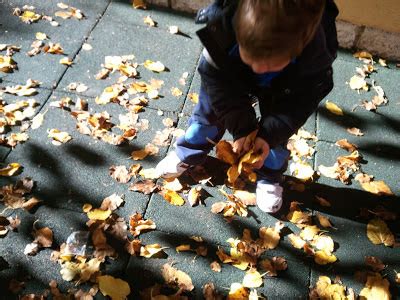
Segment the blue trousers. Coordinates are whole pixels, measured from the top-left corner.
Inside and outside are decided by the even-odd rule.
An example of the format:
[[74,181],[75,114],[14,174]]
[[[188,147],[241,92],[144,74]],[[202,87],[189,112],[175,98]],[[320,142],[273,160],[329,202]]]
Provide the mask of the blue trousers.
[[[184,135],[177,140],[176,147],[176,152],[179,158],[184,162],[190,165],[198,165],[204,162],[208,154],[213,149],[214,145],[210,140],[216,143],[220,141],[226,130],[221,122],[214,113],[211,106],[209,97],[201,86],[199,96],[199,102],[194,108],[192,115],[189,121],[189,126]],[[286,148],[286,144],[280,145],[272,149],[264,162],[264,167],[257,173],[265,173],[260,175],[272,181],[270,178],[275,178],[277,173],[281,175],[286,169],[290,152]]]

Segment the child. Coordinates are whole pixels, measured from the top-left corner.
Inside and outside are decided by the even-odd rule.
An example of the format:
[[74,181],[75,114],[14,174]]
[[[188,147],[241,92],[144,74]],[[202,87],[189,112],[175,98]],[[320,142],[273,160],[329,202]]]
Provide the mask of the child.
[[[276,213],[282,205],[282,190],[283,173],[286,169],[289,152],[286,148],[287,139],[298,130],[315,110],[320,102],[333,88],[332,71],[332,63],[336,57],[337,43],[335,21],[338,11],[333,0],[225,0],[222,5],[220,0],[215,5],[221,10],[212,13],[205,28],[201,29],[197,33],[205,48],[201,58],[198,70],[201,76],[200,100],[194,109],[185,135],[177,140],[175,151],[170,152],[156,167],[158,174],[165,178],[179,176],[191,166],[202,164],[213,145],[210,141],[218,142],[226,129],[232,134],[234,141],[234,151],[239,154],[247,152],[251,146],[246,138],[252,131],[258,128],[257,138],[254,143],[254,150],[262,154],[263,160],[253,166],[257,173],[256,192],[257,204],[260,209],[269,213]],[[257,99],[259,103],[261,119],[257,120],[252,104]]]

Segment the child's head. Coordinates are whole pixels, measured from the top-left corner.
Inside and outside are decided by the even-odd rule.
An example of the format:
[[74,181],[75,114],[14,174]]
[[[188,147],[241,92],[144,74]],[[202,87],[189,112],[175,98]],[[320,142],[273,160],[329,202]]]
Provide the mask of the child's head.
[[259,73],[279,71],[289,64],[291,60],[300,55],[306,45],[313,37],[321,19],[325,4],[325,0],[240,0],[238,8],[235,16],[234,25],[241,56],[243,62],[250,66],[254,72]]

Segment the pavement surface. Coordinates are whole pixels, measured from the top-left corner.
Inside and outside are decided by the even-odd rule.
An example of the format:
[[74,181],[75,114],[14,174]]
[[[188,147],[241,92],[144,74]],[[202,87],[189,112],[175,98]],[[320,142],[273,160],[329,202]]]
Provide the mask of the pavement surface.
[[[61,278],[59,263],[50,260],[50,254],[64,243],[72,232],[89,230],[86,224],[88,218],[81,208],[87,202],[97,209],[105,198],[113,194],[124,195],[124,204],[115,211],[127,224],[131,215],[138,212],[155,222],[158,229],[139,235],[143,244],[159,244],[167,249],[161,258],[148,258],[132,256],[124,250],[123,243],[109,239],[119,256],[115,259],[108,258],[101,266],[101,272],[127,281],[132,291],[128,299],[138,299],[140,291],[157,283],[164,284],[160,268],[166,263],[173,263],[174,267],[187,273],[192,279],[194,290],[184,294],[191,298],[202,299],[202,286],[213,281],[218,292],[226,296],[232,282],[242,282],[245,272],[221,261],[222,272],[211,271],[210,263],[219,259],[215,253],[220,246],[229,252],[228,238],[241,238],[243,229],[248,228],[255,238],[260,227],[273,226],[279,219],[287,224],[277,248],[265,252],[264,257],[282,256],[288,261],[288,269],[278,273],[277,277],[264,276],[262,286],[257,288],[258,294],[270,299],[305,299],[320,275],[338,278],[358,295],[364,285],[353,275],[358,271],[369,270],[364,261],[366,256],[376,256],[387,266],[381,273],[389,280],[392,299],[400,299],[400,287],[395,281],[396,271],[400,271],[400,248],[375,245],[368,240],[366,232],[368,220],[359,216],[361,207],[372,211],[379,205],[392,212],[400,212],[400,108],[400,71],[393,62],[386,67],[377,64],[376,71],[366,80],[382,87],[389,102],[372,113],[357,105],[363,100],[370,100],[376,94],[372,89],[358,93],[347,85],[350,79],[363,64],[350,53],[341,51],[334,65],[335,87],[304,127],[318,137],[313,157],[308,161],[316,171],[319,165],[332,166],[339,155],[348,155],[346,151],[335,145],[336,140],[345,138],[356,145],[363,158],[361,166],[363,172],[374,176],[375,180],[383,180],[391,189],[393,196],[377,196],[363,190],[359,183],[353,179],[349,186],[337,180],[321,176],[312,183],[308,183],[304,192],[291,191],[286,184],[284,209],[276,216],[264,214],[254,206],[248,206],[249,217],[234,217],[230,223],[220,215],[211,213],[211,204],[225,200],[218,190],[224,183],[225,166],[210,158],[205,167],[215,185],[205,184],[204,189],[208,192],[203,205],[192,207],[187,203],[180,207],[169,204],[158,192],[147,195],[129,190],[129,184],[116,182],[109,174],[110,166],[131,165],[135,162],[129,158],[132,151],[142,149],[152,141],[157,132],[164,130],[163,118],[171,118],[177,128],[184,129],[194,105],[188,94],[199,92],[200,80],[196,70],[202,47],[195,34],[199,26],[195,25],[192,17],[158,9],[136,10],[126,1],[66,1],[67,5],[80,9],[86,16],[83,20],[54,18],[61,26],[55,27],[44,19],[28,25],[12,14],[13,8],[34,5],[36,13],[52,16],[60,9],[55,1],[0,1],[0,43],[20,46],[21,50],[12,55],[19,68],[11,73],[0,72],[0,88],[24,83],[30,78],[41,82],[37,95],[26,97],[3,94],[2,98],[7,104],[33,98],[39,103],[35,113],[46,113],[41,128],[27,130],[30,139],[12,148],[0,146],[1,167],[17,161],[24,169],[12,177],[0,177],[0,186],[16,183],[19,179],[30,177],[36,183],[30,195],[41,200],[40,204],[30,211],[22,209],[9,209],[0,201],[1,216],[20,217],[20,227],[0,238],[0,299],[14,299],[30,293],[42,294],[48,289],[51,280],[55,280],[61,292],[66,293],[71,288],[87,290],[92,284],[76,285]],[[160,61],[168,68],[168,72],[154,73],[139,65],[140,79],[147,82],[152,78],[164,80],[159,99],[150,101],[139,114],[139,120],[149,120],[148,130],[138,130],[137,138],[120,146],[114,146],[80,133],[76,129],[76,122],[67,109],[51,107],[50,103],[65,97],[87,99],[90,113],[107,111],[114,122],[118,123],[118,115],[128,113],[125,108],[115,103],[97,105],[94,100],[108,86],[114,84],[120,76],[118,70],[102,81],[94,79],[107,55],[117,56],[134,54],[136,62],[140,64],[147,60]],[[301,250],[295,249],[289,242],[288,233],[300,231],[285,219],[291,201],[302,202],[301,209],[314,215],[321,214],[329,218],[334,227],[326,230],[335,242],[335,251],[338,261],[327,265],[319,265]],[[64,56],[41,53],[32,57],[25,55],[38,32],[46,33],[52,42],[60,43],[66,56],[74,60],[70,67],[58,62]],[[25,246],[33,241],[32,229],[50,227],[54,236],[52,247],[42,249],[34,256],[24,255]],[[182,244],[196,245],[191,236],[202,236],[208,248],[207,256],[198,256],[192,252],[177,252],[174,248]],[[53,128],[68,132],[73,139],[59,146],[53,145],[47,131]],[[145,168],[154,167],[173,146],[160,147],[159,153],[138,162]],[[343,116],[334,115],[325,108],[326,99],[340,106],[344,112]],[[386,222],[398,243],[400,236],[400,223],[398,219]],[[67,89],[71,82],[84,83],[89,89],[80,93]],[[15,293],[8,288],[13,279],[26,284]],[[323,207],[314,201],[316,195],[331,201],[332,207]],[[358,127],[364,136],[353,136],[345,130],[350,127]],[[148,14],[157,23],[157,27],[150,27],[142,21]],[[178,26],[182,34],[170,34],[167,28],[173,25]],[[173,96],[170,90],[177,86],[183,93],[179,96]],[[178,83],[184,72],[188,72],[185,85]],[[84,42],[93,46],[90,51],[84,49]],[[19,126],[13,126],[10,132],[19,132]],[[105,299],[99,291],[94,298]],[[296,180],[288,175],[287,181]]]

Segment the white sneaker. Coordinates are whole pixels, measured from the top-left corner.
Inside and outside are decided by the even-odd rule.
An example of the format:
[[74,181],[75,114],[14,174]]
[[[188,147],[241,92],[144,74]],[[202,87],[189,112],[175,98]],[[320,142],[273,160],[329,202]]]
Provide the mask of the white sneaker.
[[174,178],[178,177],[184,173],[190,166],[180,160],[175,151],[171,151],[165,158],[158,163],[155,169],[158,176],[164,178],[168,179],[169,178]]
[[265,180],[258,180],[257,183],[256,194],[256,198],[257,206],[263,211],[269,213],[274,213],[278,212],[282,205],[282,198],[283,188],[277,183],[271,183]]

